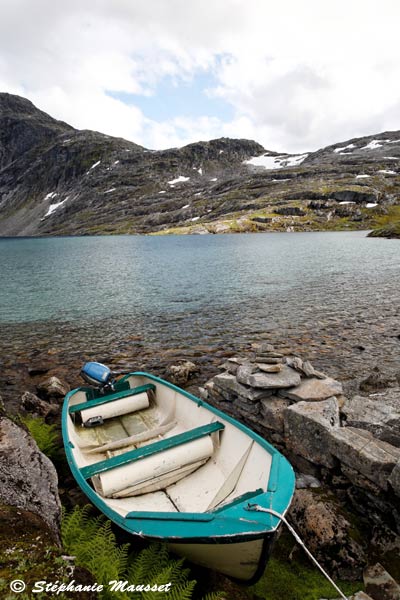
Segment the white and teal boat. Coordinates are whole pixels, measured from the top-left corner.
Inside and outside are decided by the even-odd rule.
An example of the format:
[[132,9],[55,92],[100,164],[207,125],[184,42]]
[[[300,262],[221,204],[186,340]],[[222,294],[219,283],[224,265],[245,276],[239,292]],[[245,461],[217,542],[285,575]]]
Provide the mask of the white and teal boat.
[[69,465],[78,484],[93,504],[112,521],[133,535],[168,543],[172,550],[194,562],[246,582],[255,582],[263,572],[281,521],[274,513],[285,515],[293,496],[295,479],[291,465],[273,446],[242,424],[198,398],[168,382],[145,372],[130,373],[115,382],[111,380],[111,371],[98,363],[88,363],[83,370],[86,380],[101,385],[100,389],[84,387],[73,390],[65,398],[62,421],[64,444]]

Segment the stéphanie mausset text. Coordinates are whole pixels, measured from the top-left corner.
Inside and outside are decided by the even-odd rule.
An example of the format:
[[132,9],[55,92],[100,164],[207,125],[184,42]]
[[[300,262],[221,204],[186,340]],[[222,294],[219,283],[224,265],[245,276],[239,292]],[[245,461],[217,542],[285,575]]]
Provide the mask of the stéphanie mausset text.
[[[32,589],[32,593],[48,592],[57,595],[66,592],[100,592],[104,590],[105,585],[96,583],[88,585],[75,583],[75,579],[68,583],[68,584],[57,581],[55,582],[39,581],[35,583]],[[125,580],[113,580],[107,583],[109,591],[118,592],[131,592],[135,591],[142,592],[169,592],[172,585],[171,582],[159,585],[157,584],[132,584]]]

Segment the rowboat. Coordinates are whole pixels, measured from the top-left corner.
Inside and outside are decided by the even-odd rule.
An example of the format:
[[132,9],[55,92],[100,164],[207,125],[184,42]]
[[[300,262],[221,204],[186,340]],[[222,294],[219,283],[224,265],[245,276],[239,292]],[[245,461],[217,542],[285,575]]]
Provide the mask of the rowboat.
[[96,375],[84,377],[89,382],[103,382],[100,387],[80,387],[68,393],[63,404],[62,427],[65,450],[70,468],[78,484],[91,502],[112,521],[127,532],[152,540],[166,542],[172,551],[196,563],[248,583],[256,582],[263,573],[281,522],[279,515],[285,516],[293,495],[295,479],[291,465],[274,447],[244,425],[199,398],[156,376],[145,372],[132,372],[113,382],[109,370],[103,376],[100,363],[87,363]]

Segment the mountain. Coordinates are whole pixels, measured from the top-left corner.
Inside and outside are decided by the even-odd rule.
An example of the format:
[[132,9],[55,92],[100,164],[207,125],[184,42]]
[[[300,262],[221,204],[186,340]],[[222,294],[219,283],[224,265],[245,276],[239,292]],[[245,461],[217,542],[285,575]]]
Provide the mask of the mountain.
[[342,142],[305,155],[289,155],[266,150],[255,141],[223,138],[162,151],[150,150],[131,142],[92,131],[78,130],[45,114],[25,98],[0,93],[0,236],[39,235],[88,235],[92,234],[170,232],[194,233],[274,230],[365,229],[385,225],[400,214],[399,191],[400,132],[388,132]]

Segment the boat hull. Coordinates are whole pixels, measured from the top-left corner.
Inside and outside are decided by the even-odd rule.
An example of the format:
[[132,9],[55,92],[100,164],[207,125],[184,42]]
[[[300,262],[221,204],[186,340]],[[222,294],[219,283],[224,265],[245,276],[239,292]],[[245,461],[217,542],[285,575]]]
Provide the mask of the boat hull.
[[276,537],[276,533],[271,533],[260,539],[256,539],[242,542],[240,541],[197,544],[189,543],[173,543],[168,544],[171,551],[185,558],[198,565],[215,570],[233,579],[249,585],[255,583],[263,573],[269,558]]

